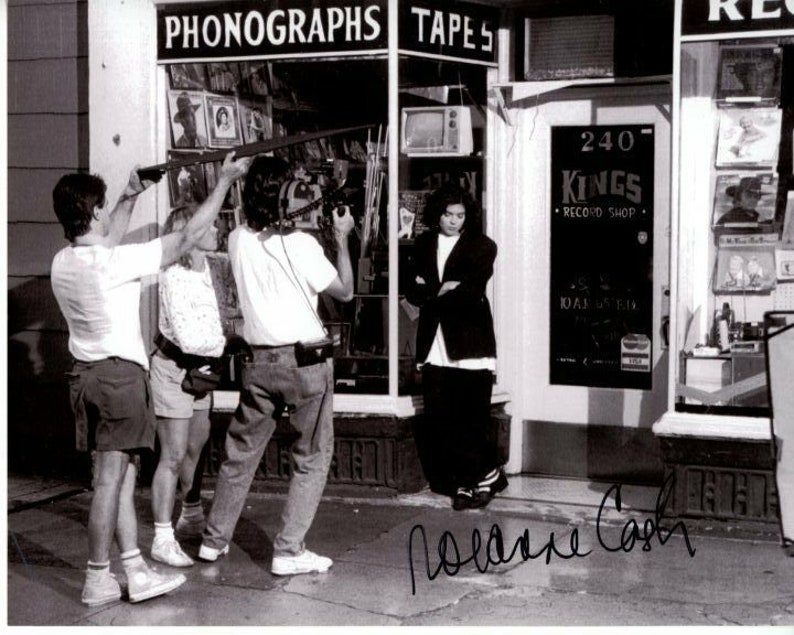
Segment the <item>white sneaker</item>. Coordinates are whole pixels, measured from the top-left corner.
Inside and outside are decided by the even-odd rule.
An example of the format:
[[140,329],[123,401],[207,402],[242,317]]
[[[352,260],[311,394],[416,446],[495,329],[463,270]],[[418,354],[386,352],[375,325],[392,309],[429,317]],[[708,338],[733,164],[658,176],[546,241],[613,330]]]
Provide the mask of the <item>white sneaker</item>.
[[175,526],[175,534],[185,537],[192,537],[201,536],[205,527],[206,521],[204,516],[202,515],[195,517],[185,517],[180,515]]
[[214,562],[220,557],[228,554],[230,549],[228,544],[219,549],[213,548],[202,543],[198,555],[198,559],[210,562]]
[[191,566],[195,563],[192,558],[185,554],[178,542],[174,539],[162,538],[155,538],[152,543],[151,552],[152,559],[169,565],[175,567],[187,567]]
[[114,574],[110,573],[108,569],[97,570],[89,568],[86,572],[86,578],[82,593],[82,602],[90,607],[99,606],[114,601],[120,600],[122,596],[122,590]]
[[144,565],[127,572],[128,589],[129,593],[129,601],[133,603],[138,602],[167,593],[179,587],[186,581],[186,577],[182,574],[162,574],[149,568],[148,565]]
[[271,567],[271,574],[282,576],[316,572],[325,572],[332,566],[333,562],[331,559],[314,553],[308,550],[304,550],[299,556],[274,556]]

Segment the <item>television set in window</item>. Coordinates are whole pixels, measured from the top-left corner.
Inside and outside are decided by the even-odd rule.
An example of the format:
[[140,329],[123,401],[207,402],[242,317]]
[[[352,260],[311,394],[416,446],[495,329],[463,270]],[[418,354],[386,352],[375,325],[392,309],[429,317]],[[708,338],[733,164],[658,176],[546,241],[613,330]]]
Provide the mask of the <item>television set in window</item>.
[[470,106],[429,106],[427,107],[406,107],[401,110],[401,152],[410,156],[467,156],[473,152],[472,120]]

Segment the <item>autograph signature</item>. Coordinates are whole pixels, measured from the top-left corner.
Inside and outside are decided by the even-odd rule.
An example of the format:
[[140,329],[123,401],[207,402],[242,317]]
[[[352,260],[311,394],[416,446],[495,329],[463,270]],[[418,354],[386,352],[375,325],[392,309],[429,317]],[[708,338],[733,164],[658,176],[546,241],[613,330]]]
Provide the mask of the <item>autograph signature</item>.
[[[408,536],[408,552],[410,567],[412,594],[416,595],[416,576],[414,566],[414,538],[418,534],[424,547],[424,557],[427,579],[432,581],[442,573],[451,577],[456,575],[463,566],[473,562],[479,573],[485,573],[491,565],[508,564],[517,554],[524,562],[545,557],[545,563],[549,565],[553,556],[566,560],[576,557],[583,558],[591,554],[592,550],[584,551],[580,549],[578,528],[574,528],[570,533],[567,546],[561,550],[558,546],[554,531],[550,532],[547,540],[537,551],[532,551],[530,531],[528,527],[516,539],[508,553],[505,548],[505,540],[500,526],[495,522],[491,527],[484,545],[482,535],[476,527],[471,533],[471,555],[463,558],[455,536],[449,531],[443,531],[438,542],[439,563],[435,569],[431,569],[427,538],[424,526],[419,524],[413,526]],[[622,484],[612,484],[604,495],[599,507],[596,523],[596,537],[601,548],[609,552],[631,552],[639,543],[643,551],[651,551],[655,539],[663,547],[676,531],[680,530],[690,557],[694,557],[696,550],[691,544],[686,526],[682,521],[675,522],[670,528],[664,527],[661,522],[674,486],[674,474],[669,475],[658,493],[653,517],[644,519],[642,525],[632,518],[625,523],[619,537],[606,535],[601,523],[603,513],[611,494],[614,494],[614,505],[618,513],[622,511]]]

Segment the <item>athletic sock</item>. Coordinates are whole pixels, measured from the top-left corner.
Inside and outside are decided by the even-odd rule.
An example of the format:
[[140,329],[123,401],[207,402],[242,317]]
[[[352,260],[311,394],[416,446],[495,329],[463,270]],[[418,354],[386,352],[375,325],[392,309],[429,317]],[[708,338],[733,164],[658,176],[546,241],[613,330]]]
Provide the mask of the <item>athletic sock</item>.
[[155,537],[154,535],[155,540],[161,539],[172,540],[174,539],[174,532],[173,527],[171,522],[164,523],[160,523],[154,522]]
[[110,566],[110,561],[97,563],[89,560],[86,567],[90,570],[94,570],[98,571],[105,570],[109,570]]
[[142,557],[140,549],[137,548],[132,550],[126,551],[121,553],[121,562],[125,570],[133,569],[141,566],[145,566],[145,562]]

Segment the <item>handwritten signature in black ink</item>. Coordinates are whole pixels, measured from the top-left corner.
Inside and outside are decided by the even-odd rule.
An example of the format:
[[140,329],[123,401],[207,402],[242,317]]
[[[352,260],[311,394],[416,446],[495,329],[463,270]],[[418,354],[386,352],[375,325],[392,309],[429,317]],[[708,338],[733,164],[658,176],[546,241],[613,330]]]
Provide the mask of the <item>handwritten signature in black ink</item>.
[[[510,551],[506,552],[502,528],[496,522],[491,526],[484,544],[482,535],[476,527],[471,533],[471,555],[463,558],[456,539],[451,531],[443,531],[438,542],[438,567],[431,569],[426,531],[422,524],[413,525],[408,538],[408,552],[410,567],[412,594],[416,595],[416,576],[414,566],[414,537],[418,534],[424,547],[424,556],[427,579],[431,581],[438,577],[441,572],[450,577],[454,576],[466,565],[472,562],[480,573],[485,573],[491,565],[508,564],[518,555],[524,562],[545,557],[545,564],[550,564],[553,555],[565,561],[575,557],[584,558],[591,554],[593,550],[581,551],[579,541],[579,531],[576,527],[570,532],[566,549],[560,550],[554,532],[550,532],[547,541],[535,551],[532,551],[530,529],[526,528],[515,540]],[[641,525],[633,518],[625,522],[619,537],[608,536],[602,525],[602,516],[610,497],[614,492],[614,506],[617,512],[622,512],[622,484],[613,484],[605,493],[600,504],[596,521],[596,537],[601,548],[608,552],[631,552],[639,543],[643,551],[651,551],[654,539],[663,547],[678,529],[681,533],[689,556],[694,557],[696,550],[690,542],[688,531],[683,521],[677,521],[669,528],[662,525],[662,519],[674,487],[674,476],[672,473],[665,481],[658,494],[653,518],[645,518]]]

